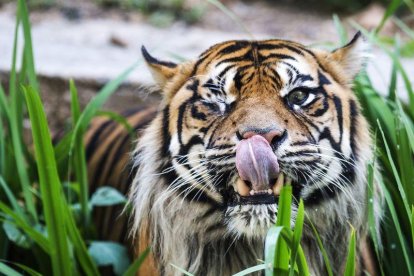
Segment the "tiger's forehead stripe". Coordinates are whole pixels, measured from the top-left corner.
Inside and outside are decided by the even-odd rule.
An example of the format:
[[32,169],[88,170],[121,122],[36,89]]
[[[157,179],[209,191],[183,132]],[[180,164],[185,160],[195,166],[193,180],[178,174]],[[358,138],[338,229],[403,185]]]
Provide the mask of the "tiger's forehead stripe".
[[[259,84],[263,87],[274,88],[280,91],[282,97],[289,91],[281,91],[283,87],[289,88],[314,80],[308,73],[312,66],[318,67],[319,63],[316,58],[316,55],[301,45],[293,42],[281,40],[251,41],[241,41],[232,41],[221,44],[215,45],[205,52],[201,54],[193,69],[194,75],[210,75],[209,84],[213,81],[220,83],[231,69],[235,69],[236,74],[232,74],[232,78],[234,78],[236,90],[241,92],[241,87],[248,83],[246,87],[253,85],[251,81],[255,78],[255,83]],[[270,83],[264,83],[263,80],[267,80]]]
[[245,41],[241,40],[239,41],[232,41],[213,46],[201,55],[195,65],[194,69],[194,73],[197,74],[201,72],[205,72],[211,63],[217,60],[217,63],[232,62],[242,62],[244,61],[251,62],[255,65],[276,60],[287,59],[285,60],[294,59],[294,55],[306,56],[310,58],[316,59],[316,56],[309,50],[299,44],[287,41],[279,40],[251,41]]

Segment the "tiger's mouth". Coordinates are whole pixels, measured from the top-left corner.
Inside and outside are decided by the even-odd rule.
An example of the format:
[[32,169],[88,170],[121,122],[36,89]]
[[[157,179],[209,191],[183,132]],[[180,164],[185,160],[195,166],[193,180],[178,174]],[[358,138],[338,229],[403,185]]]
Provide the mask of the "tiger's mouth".
[[244,205],[277,204],[280,194],[282,188],[285,182],[285,180],[290,181],[288,177],[286,178],[283,172],[280,172],[277,179],[274,181],[269,183],[268,189],[262,190],[254,190],[251,183],[240,178],[238,178],[236,184],[236,188],[233,194],[229,199],[228,204],[229,206]]
[[249,138],[240,141],[236,149],[236,166],[239,177],[237,180],[235,190],[228,205],[246,205],[273,204],[277,203],[281,190],[286,179],[284,173],[280,172],[278,160],[272,148],[267,140],[262,135],[254,135]]

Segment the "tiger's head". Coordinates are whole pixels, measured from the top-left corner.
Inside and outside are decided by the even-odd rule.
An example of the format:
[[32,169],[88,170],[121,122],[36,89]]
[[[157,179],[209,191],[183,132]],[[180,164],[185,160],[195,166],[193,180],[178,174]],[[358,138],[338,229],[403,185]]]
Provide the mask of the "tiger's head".
[[[175,212],[174,219],[190,219],[196,226],[201,217],[205,221],[201,227],[206,231],[220,231],[221,235],[256,238],[264,237],[268,229],[276,221],[278,199],[281,187],[286,180],[291,181],[294,196],[293,209],[293,220],[298,198],[302,198],[309,214],[319,226],[328,225],[328,221],[341,212],[340,223],[346,224],[364,203],[365,191],[365,164],[371,157],[371,143],[367,123],[361,114],[359,105],[350,85],[363,65],[366,51],[366,43],[359,33],[347,45],[331,52],[312,49],[298,43],[282,40],[246,41],[229,41],[215,45],[200,55],[198,59],[178,64],[159,60],[153,57],[143,48],[143,55],[164,95],[163,104],[158,116],[146,131],[135,152],[140,168],[136,177],[137,187],[133,187],[131,199],[139,207],[144,197],[152,201],[151,206],[162,204],[169,210],[184,206],[181,215]],[[159,181],[146,185],[155,174]],[[152,170],[150,175],[145,170]]]

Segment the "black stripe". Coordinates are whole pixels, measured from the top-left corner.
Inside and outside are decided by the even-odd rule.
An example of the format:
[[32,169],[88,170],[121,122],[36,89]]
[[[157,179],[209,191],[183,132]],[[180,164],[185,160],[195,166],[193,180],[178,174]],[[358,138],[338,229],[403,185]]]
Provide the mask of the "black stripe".
[[340,98],[334,95],[333,97],[333,101],[335,105],[337,114],[337,117],[339,129],[339,136],[340,138],[338,143],[339,145],[342,143],[343,131],[343,116],[342,103],[340,99]]
[[280,156],[280,158],[284,158],[288,157],[304,155],[311,155],[319,152],[315,151],[316,150],[311,151],[313,150],[300,150],[302,151],[293,152],[289,152],[285,154],[282,156]]
[[88,163],[93,154],[96,150],[100,143],[98,142],[103,131],[105,131],[107,127],[111,125],[111,126],[110,130],[114,129],[115,125],[114,121],[108,120],[99,126],[98,130],[94,132],[93,136],[91,138],[88,142],[86,148],[86,160]]
[[224,80],[223,78],[226,73],[231,69],[235,67],[234,65],[230,65],[228,66],[224,69],[223,70],[218,76],[220,80],[224,81]]
[[265,60],[266,61],[268,59],[274,58],[288,60],[295,60],[295,61],[297,60],[293,57],[288,55],[277,53],[271,53],[271,54],[264,56],[266,55],[260,55],[261,59]]
[[102,170],[103,167],[104,169],[104,164],[107,163],[108,159],[107,161],[109,155],[112,150],[114,145],[117,141],[117,139],[113,139],[106,149],[104,153],[99,160],[99,161],[96,167],[99,170],[94,172],[96,173],[93,175],[92,182],[90,185],[90,190],[93,191],[97,188],[96,185],[97,185],[99,180],[101,177],[101,173],[105,173]]
[[350,125],[350,144],[352,152],[354,155],[356,160],[358,157],[356,140],[356,131],[358,128],[357,118],[359,114],[359,112],[356,104],[354,100],[350,100],[349,104],[350,106]]
[[[129,153],[133,148],[133,141],[130,140],[131,136],[125,131],[120,133],[117,138],[114,139],[116,142],[120,137],[124,136],[115,153],[112,158],[111,164],[110,165],[107,169],[105,174],[104,175],[103,179],[108,179],[108,174],[112,174],[114,171],[114,169],[117,164],[122,157],[122,155],[124,155],[129,154]],[[132,127],[136,130],[140,129],[147,125],[148,123],[152,121],[152,116],[148,117],[145,117],[144,120],[139,122],[135,125]],[[114,186],[112,185],[118,184],[118,188],[121,183],[107,183],[104,185],[109,185]],[[128,143],[129,149],[127,150],[124,148],[128,145],[125,144]],[[99,169],[104,167],[98,166],[98,170]],[[120,191],[123,192],[127,192],[125,191]],[[125,171],[122,173],[126,173]],[[114,150],[116,149],[111,149]]]
[[162,149],[160,153],[159,160],[162,160],[167,157],[170,156],[169,151],[169,146],[171,138],[169,131],[169,117],[170,113],[169,109],[169,105],[168,105],[164,108],[163,112],[162,123]]
[[[193,118],[203,121],[206,121],[207,119],[206,114],[198,110],[197,105],[192,105],[191,110],[191,114]],[[218,108],[218,112],[219,110],[219,109],[216,104],[211,104],[210,108],[214,107]],[[202,104],[206,105],[211,103],[202,102]]]
[[238,40],[240,41],[235,41],[235,43],[228,46],[222,49],[217,53],[223,55],[224,55],[236,52],[246,47],[250,44],[250,42],[245,40]]
[[[177,193],[182,195],[184,194],[186,195],[185,199],[189,201],[194,201],[209,204],[214,206],[218,206],[222,204],[216,201],[212,198],[207,195],[203,190],[199,190],[198,188],[194,188],[192,185],[188,184],[180,185],[180,183],[175,183],[175,185],[179,185],[177,188]],[[161,175],[166,180],[166,184],[169,186],[172,183],[179,177],[175,170],[171,170],[167,173]],[[170,161],[166,163],[166,164],[161,171],[161,172],[166,170],[166,169],[171,167],[171,163]],[[191,188],[191,192],[186,193],[186,189],[188,192]]]
[[335,198],[339,189],[339,188],[336,183],[329,183],[329,184],[325,186],[322,188],[318,189],[313,192],[307,197],[303,199],[306,206],[312,206],[317,205],[323,201]]
[[237,56],[220,60],[216,65],[217,66],[218,66],[224,63],[232,63],[244,61],[249,61],[254,62],[254,58],[251,50],[247,50],[246,52],[239,56]]
[[258,50],[270,50],[285,49],[283,48],[288,49],[293,52],[302,56],[304,55],[302,50],[299,48],[294,47],[293,45],[289,45],[285,43],[271,44],[266,44],[260,43],[258,46]]
[[168,67],[169,68],[174,68],[178,65],[176,64],[171,62],[161,61],[151,56],[148,52],[144,46],[142,46],[141,49],[141,51],[145,60],[149,63]]

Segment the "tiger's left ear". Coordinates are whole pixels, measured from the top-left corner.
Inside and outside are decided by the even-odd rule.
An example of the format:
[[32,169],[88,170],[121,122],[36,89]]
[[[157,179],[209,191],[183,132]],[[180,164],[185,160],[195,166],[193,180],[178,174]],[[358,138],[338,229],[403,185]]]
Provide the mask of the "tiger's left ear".
[[357,32],[354,36],[349,43],[342,47],[334,50],[328,56],[329,61],[333,63],[337,70],[335,70],[342,80],[346,83],[351,83],[359,72],[364,68],[370,55],[370,45],[366,40],[361,34],[361,32]]
[[172,62],[162,61],[157,59],[150,55],[144,46],[142,46],[141,50],[144,58],[151,72],[154,79],[160,87],[162,89],[164,88],[167,82],[175,76],[178,70],[178,65]]

